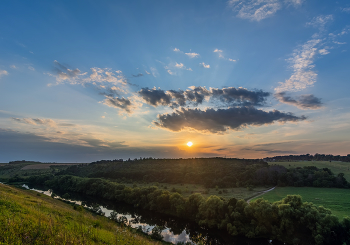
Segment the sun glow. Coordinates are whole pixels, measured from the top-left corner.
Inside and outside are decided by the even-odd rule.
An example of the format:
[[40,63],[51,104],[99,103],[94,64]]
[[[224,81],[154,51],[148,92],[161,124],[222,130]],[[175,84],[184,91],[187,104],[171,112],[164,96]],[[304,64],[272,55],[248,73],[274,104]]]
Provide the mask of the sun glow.
[[194,144],[192,142],[188,142],[187,145],[189,147],[190,147]]

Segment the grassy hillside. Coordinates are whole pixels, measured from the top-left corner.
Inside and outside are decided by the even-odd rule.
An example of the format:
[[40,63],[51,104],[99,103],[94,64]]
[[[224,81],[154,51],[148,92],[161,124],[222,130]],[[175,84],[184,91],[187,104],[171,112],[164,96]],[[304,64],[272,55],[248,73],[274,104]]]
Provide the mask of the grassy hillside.
[[314,166],[321,169],[324,168],[329,168],[335,174],[344,173],[344,177],[345,177],[347,181],[350,181],[350,163],[348,162],[341,162],[331,161],[333,162],[325,161],[297,161],[295,162],[269,162],[269,165],[281,165],[287,168],[292,168],[310,166]]
[[104,217],[93,214],[85,210],[78,211],[74,210],[72,206],[33,191],[27,191],[0,184],[0,244],[131,244],[135,245],[164,244],[164,243],[151,240],[147,237],[139,234],[127,227],[120,227],[114,222]]
[[278,187],[273,190],[267,193],[252,200],[253,201],[259,198],[262,198],[271,202],[279,201],[280,200],[288,195],[301,195],[304,202],[311,202],[318,206],[323,206],[331,210],[334,215],[341,219],[346,216],[350,216],[350,189],[328,188],[299,187]]

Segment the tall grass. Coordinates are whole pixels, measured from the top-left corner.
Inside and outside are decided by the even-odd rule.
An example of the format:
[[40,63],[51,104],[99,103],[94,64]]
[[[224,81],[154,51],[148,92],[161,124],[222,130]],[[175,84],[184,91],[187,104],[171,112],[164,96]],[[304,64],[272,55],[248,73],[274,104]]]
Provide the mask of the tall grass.
[[114,222],[104,217],[93,214],[86,210],[78,211],[74,210],[72,206],[35,192],[22,190],[0,184],[0,244],[128,244],[133,245],[162,244],[162,242],[153,241],[146,237],[127,227],[123,227],[119,226]]

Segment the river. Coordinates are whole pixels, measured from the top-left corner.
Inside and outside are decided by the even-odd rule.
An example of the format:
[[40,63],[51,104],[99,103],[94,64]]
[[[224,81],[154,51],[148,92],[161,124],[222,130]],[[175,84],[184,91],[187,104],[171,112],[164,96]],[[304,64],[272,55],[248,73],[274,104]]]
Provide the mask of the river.
[[[204,228],[192,222],[173,217],[134,207],[130,205],[122,203],[117,203],[107,200],[93,198],[75,193],[68,193],[71,197],[66,200],[83,206],[87,208],[99,207],[107,218],[110,216],[111,212],[116,212],[118,217],[123,216],[127,218],[127,224],[135,228],[141,228],[146,233],[150,233],[155,226],[162,227],[161,235],[163,236],[163,240],[175,244],[179,243],[182,244],[197,244],[201,241],[204,245],[226,245],[230,244],[249,245],[277,245],[284,244],[277,241],[273,241],[266,239],[250,239],[243,237],[237,237],[231,236],[226,232],[221,230],[209,229]],[[23,185],[22,187],[42,193],[51,196],[52,192],[46,188],[41,186]],[[55,193],[58,196],[54,198],[61,198],[64,193],[55,192]]]

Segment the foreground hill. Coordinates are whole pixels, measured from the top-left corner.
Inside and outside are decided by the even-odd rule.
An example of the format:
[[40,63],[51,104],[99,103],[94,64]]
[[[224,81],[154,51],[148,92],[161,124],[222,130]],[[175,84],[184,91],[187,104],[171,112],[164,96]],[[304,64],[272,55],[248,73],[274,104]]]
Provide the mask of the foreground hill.
[[74,210],[72,206],[33,191],[27,191],[0,184],[0,244],[132,244],[137,245],[160,244],[165,243],[150,240],[148,237],[141,235],[126,227],[120,227],[114,222],[104,217],[93,214],[82,208],[78,211]]

